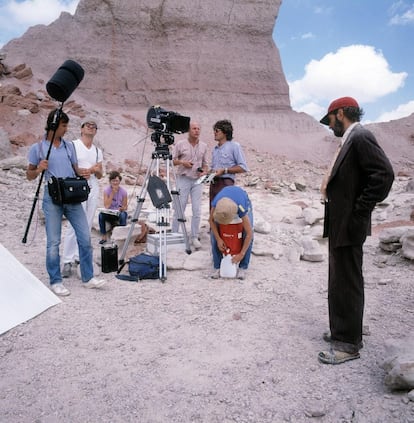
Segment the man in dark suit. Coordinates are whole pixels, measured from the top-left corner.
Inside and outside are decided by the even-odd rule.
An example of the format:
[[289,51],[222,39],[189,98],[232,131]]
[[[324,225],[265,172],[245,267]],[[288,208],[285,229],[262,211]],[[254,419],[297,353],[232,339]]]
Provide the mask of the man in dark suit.
[[324,333],[324,340],[330,342],[331,350],[319,352],[318,359],[322,364],[340,364],[360,357],[359,351],[362,346],[362,327],[364,303],[364,283],[362,271],[363,253],[363,245],[367,236],[371,231],[371,214],[376,204],[386,198],[392,186],[394,175],[390,162],[376,140],[374,135],[359,123],[363,112],[356,100],[350,97],[344,97],[335,100],[329,105],[328,112],[320,121],[323,125],[328,125],[337,137],[341,137],[341,143],[322,184],[321,190],[325,205],[324,236],[329,238],[329,266],[328,297],[330,332]]

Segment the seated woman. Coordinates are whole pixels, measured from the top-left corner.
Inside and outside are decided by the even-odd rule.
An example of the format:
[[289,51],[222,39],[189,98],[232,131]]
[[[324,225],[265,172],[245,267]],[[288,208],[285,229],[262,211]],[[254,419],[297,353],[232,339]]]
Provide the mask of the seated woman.
[[99,225],[102,238],[99,244],[104,244],[107,240],[107,235],[106,222],[110,223],[111,226],[126,226],[127,220],[127,202],[128,198],[127,191],[123,188],[120,185],[122,178],[119,172],[113,170],[109,175],[109,179],[110,185],[104,189],[104,207],[109,212],[101,211],[99,215]]

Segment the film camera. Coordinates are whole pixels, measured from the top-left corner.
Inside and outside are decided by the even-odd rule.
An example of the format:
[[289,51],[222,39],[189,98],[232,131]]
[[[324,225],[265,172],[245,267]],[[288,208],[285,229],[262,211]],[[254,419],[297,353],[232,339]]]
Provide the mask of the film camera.
[[151,136],[151,140],[157,144],[159,144],[162,136],[166,144],[170,145],[174,143],[174,133],[181,134],[189,131],[190,117],[183,116],[178,113],[172,111],[168,111],[158,106],[151,106],[147,113],[147,124],[149,128],[154,129],[154,132]]

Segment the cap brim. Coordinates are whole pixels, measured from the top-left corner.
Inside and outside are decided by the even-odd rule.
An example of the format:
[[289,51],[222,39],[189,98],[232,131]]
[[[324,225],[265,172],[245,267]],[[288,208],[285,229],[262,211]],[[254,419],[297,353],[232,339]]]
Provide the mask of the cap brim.
[[326,114],[320,121],[320,123],[325,125],[329,125],[329,114]]

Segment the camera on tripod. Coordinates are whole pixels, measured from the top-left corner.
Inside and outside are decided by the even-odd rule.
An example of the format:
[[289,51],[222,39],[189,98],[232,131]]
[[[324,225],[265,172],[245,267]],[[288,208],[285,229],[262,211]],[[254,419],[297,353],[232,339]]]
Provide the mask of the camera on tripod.
[[154,132],[151,136],[151,140],[158,145],[161,143],[161,135],[165,144],[170,145],[174,143],[174,133],[181,134],[189,131],[190,117],[180,115],[180,114],[172,111],[168,111],[158,106],[151,106],[147,113],[147,124],[149,128],[154,129]]

